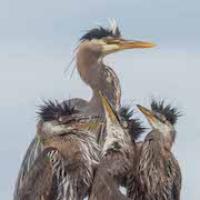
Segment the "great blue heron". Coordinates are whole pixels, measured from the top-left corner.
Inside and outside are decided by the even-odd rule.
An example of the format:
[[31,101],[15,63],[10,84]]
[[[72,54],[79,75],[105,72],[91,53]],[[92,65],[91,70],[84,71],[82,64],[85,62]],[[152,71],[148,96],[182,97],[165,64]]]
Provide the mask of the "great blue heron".
[[121,193],[118,187],[125,182],[124,181],[135,162],[136,148],[135,144],[132,140],[130,135],[127,130],[124,129],[121,124],[121,120],[118,117],[117,113],[113,109],[106,98],[102,96],[102,103],[104,107],[106,120],[106,135],[102,149],[101,154],[101,159],[95,174],[95,177],[93,182],[90,196],[88,200],[100,200],[104,199],[115,200],[124,200],[129,199]]
[[[99,158],[100,148],[96,142],[96,138],[88,131],[78,130],[77,129],[68,131],[62,133],[62,135],[57,135],[48,137],[44,136],[39,137],[44,147],[44,150],[39,156],[33,164],[29,171],[29,173],[25,176],[18,195],[20,200],[61,200],[65,199],[70,200],[79,200],[84,199],[88,193],[93,181],[94,171],[99,163]],[[50,154],[50,160],[47,160],[45,156]],[[47,155],[46,150],[53,149]]]
[[[77,68],[81,78],[92,89],[93,95],[90,101],[88,102],[82,99],[73,99],[66,101],[62,104],[47,104],[47,105],[41,115],[41,120],[38,127],[40,127],[38,131],[42,130],[46,134],[62,134],[63,128],[69,130],[71,126],[74,128],[73,121],[75,121],[77,126],[79,121],[82,121],[98,117],[103,118],[103,110],[98,93],[100,90],[102,94],[107,97],[115,110],[119,111],[120,106],[121,92],[119,81],[117,76],[112,69],[103,63],[103,58],[107,55],[121,50],[135,48],[149,48],[154,46],[154,43],[127,40],[123,39],[117,26],[113,25],[109,30],[102,27],[96,28],[89,31],[82,37],[81,37],[79,46],[77,50],[76,58]],[[23,160],[16,184],[14,199],[18,200],[18,194],[24,178],[27,174],[40,153],[43,151],[43,145],[35,138],[30,145]],[[65,111],[66,105],[70,105],[70,108],[73,108],[74,112],[72,113],[68,113],[68,107]],[[96,136],[99,131],[99,127],[92,133]],[[59,116],[54,114],[61,110],[65,112],[59,112]],[[54,112],[54,105],[56,110]]]
[[128,195],[131,199],[144,200],[150,200],[154,199],[165,200],[180,200],[181,180],[181,171],[178,162],[171,151],[171,149],[175,139],[176,133],[174,126],[180,113],[174,108],[170,105],[165,106],[164,101],[158,102],[152,101],[150,110],[140,105],[138,105],[139,110],[144,114],[153,129],[146,137],[140,148],[140,152],[138,156],[138,161],[136,169],[130,178],[129,183]]

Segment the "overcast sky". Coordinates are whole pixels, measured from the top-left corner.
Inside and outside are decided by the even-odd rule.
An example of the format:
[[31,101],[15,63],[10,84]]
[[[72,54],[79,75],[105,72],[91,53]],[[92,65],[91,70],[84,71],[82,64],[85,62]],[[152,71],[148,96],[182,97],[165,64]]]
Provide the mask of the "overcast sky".
[[37,120],[36,110],[43,99],[55,99],[62,100],[74,97],[89,99],[91,94],[90,89],[83,84],[75,71],[70,80],[71,69],[65,73],[64,72],[73,55],[73,50],[78,43],[78,38],[87,30],[98,24],[107,25],[107,18],[115,18],[118,22],[124,38],[145,40],[157,43],[157,47],[153,49],[123,51],[106,58],[106,63],[113,66],[120,78],[122,88],[123,102],[133,105],[137,103],[147,105],[152,96],[159,98],[163,98],[177,106],[184,114],[178,122],[177,127],[178,136],[174,148],[174,152],[181,165],[183,177],[182,200],[199,200],[200,196],[199,184],[200,176],[200,158],[199,154],[200,146],[200,123],[199,119],[200,85],[200,5],[199,0],[128,0],[124,1],[108,0],[97,1],[91,0],[58,0],[31,0],[0,0],[0,111],[1,129],[0,152],[1,156],[0,173],[0,199],[8,200],[12,198],[16,177],[24,154],[31,140],[35,134],[35,128]]

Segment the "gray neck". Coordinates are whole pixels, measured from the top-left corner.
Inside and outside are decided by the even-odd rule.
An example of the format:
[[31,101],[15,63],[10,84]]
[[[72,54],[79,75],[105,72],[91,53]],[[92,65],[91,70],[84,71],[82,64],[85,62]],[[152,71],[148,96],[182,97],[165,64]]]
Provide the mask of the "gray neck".
[[84,51],[80,52],[80,50],[77,55],[77,67],[81,77],[84,82],[88,85],[89,85],[93,92],[93,95],[90,101],[90,109],[96,112],[102,113],[104,111],[103,110],[99,96],[99,91],[108,98],[108,99],[116,110],[118,110],[120,106],[121,92],[121,90],[119,80],[117,76],[112,69],[104,65],[102,59],[99,58],[99,55],[91,54],[90,52]]
[[169,150],[170,151],[175,140],[176,134],[176,132],[174,128],[172,129],[168,132],[162,133],[164,137],[164,144],[165,148]]

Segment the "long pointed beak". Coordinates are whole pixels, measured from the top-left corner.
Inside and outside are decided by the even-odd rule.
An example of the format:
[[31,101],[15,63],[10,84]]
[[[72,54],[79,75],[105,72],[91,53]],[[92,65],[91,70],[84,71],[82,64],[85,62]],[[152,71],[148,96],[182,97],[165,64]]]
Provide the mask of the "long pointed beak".
[[154,114],[153,112],[146,108],[140,105],[137,105],[138,109],[142,112],[150,123],[154,124],[157,120],[157,119]]
[[100,93],[102,92],[99,92],[99,93],[101,100],[104,110],[107,120],[108,119],[113,123],[118,123],[118,119],[114,111],[107,98]]
[[151,48],[156,46],[154,43],[150,42],[140,41],[124,40],[120,40],[118,45],[119,45],[120,50],[125,49],[141,48]]

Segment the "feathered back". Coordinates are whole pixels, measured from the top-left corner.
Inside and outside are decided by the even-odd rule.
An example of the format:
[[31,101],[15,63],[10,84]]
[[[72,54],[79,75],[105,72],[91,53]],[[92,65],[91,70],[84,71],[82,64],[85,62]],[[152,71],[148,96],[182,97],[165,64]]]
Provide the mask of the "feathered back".
[[132,118],[134,113],[134,111],[127,106],[124,106],[120,108],[119,114],[121,119],[126,121],[128,125],[128,127],[129,133],[132,139],[133,140],[137,140],[145,130],[145,129],[142,125],[140,120],[138,119],[136,119]]
[[59,120],[57,119],[61,116],[65,116],[73,114],[78,112],[71,106],[70,106],[69,102],[65,102],[59,103],[58,101],[54,101],[48,100],[49,101],[44,101],[44,104],[40,106],[40,109],[38,113],[41,120],[42,119],[44,121]]
[[158,101],[152,100],[151,105],[151,107],[152,111],[157,112],[165,116],[165,117],[173,126],[177,121],[178,117],[182,116],[181,115],[181,114],[177,109],[177,108],[171,106],[170,104],[166,105],[165,104],[164,100]]
[[121,35],[121,33],[118,27],[116,22],[114,21],[111,22],[111,27],[109,28],[105,28],[101,26],[100,26],[96,28],[94,28],[85,33],[80,39],[82,41],[86,40],[99,39],[106,37],[107,37],[111,36],[109,37],[119,38]]

